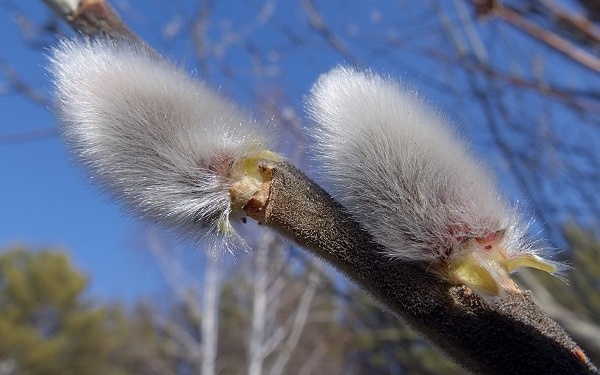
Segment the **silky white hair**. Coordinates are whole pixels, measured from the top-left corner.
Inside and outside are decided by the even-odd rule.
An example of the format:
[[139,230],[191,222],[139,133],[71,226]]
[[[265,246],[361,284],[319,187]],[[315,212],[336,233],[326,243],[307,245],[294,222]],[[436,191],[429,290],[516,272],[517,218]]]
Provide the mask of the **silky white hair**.
[[[229,189],[233,183],[227,174],[232,163],[246,154],[265,149],[271,141],[265,128],[253,120],[231,103],[219,96],[203,82],[193,79],[189,75],[143,46],[132,42],[97,39],[95,40],[63,40],[52,50],[50,70],[54,78],[57,99],[56,106],[64,135],[77,156],[89,169],[93,178],[137,214],[175,229],[197,241],[210,234],[236,233],[230,227],[229,216],[231,211]],[[237,235],[231,235],[229,239],[238,239]]]
[[384,247],[387,255],[401,260],[433,263],[444,262],[466,250],[461,246],[469,239],[495,239],[495,234],[502,234],[502,248],[508,256],[515,253],[534,251],[523,238],[524,229],[518,224],[518,215],[497,192],[494,178],[471,154],[463,141],[458,138],[439,113],[425,105],[424,100],[395,81],[375,74],[344,67],[339,67],[321,76],[315,84],[307,101],[308,113],[316,124],[312,130],[318,162],[322,165],[324,176],[332,183],[335,195],[364,229],[371,233],[376,241]]

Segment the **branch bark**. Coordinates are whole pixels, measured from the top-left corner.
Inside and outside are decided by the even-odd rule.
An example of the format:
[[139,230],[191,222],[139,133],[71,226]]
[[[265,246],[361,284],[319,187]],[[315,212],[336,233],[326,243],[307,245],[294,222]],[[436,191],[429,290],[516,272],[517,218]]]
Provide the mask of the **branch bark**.
[[475,373],[490,374],[556,373],[583,374],[599,373],[594,366],[567,333],[534,303],[529,292],[510,296],[490,305],[464,286],[455,286],[445,283],[425,269],[414,265],[391,260],[383,255],[381,247],[346,214],[344,208],[322,189],[288,162],[270,164],[265,162],[261,167],[266,178],[271,178],[269,198],[264,204],[262,214],[257,215],[256,206],[246,212],[254,217],[336,267],[341,272],[371,294],[392,312],[404,320],[466,369]]

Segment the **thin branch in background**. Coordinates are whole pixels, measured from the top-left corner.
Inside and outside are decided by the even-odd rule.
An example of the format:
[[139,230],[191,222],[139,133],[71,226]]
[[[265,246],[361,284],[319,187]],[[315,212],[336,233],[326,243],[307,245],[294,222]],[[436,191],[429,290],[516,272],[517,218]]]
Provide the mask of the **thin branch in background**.
[[25,132],[13,134],[4,135],[0,134],[0,145],[12,145],[32,142],[33,141],[43,140],[58,137],[58,129],[53,127],[54,128],[47,128]]
[[176,323],[159,315],[157,318],[157,323],[160,329],[166,334],[167,338],[166,337],[167,344],[173,344],[171,345],[165,345],[165,347],[175,346],[175,350],[172,350],[175,357],[182,357],[191,363],[195,364],[196,368],[200,368],[202,359],[201,352],[201,344],[197,342],[193,336],[187,331],[178,326]]
[[328,26],[314,4],[312,0],[302,0],[301,3],[312,28],[337,52],[354,64],[358,64],[360,60],[353,53],[347,46]]
[[551,17],[560,29],[564,29],[577,39],[593,48],[600,46],[600,31],[594,24],[584,17],[573,13],[551,0],[536,0],[549,10],[553,17]]
[[587,17],[594,22],[596,22],[600,21],[600,3],[596,0],[578,0],[579,3],[586,9]]
[[50,100],[44,95],[30,85],[26,83],[16,71],[7,63],[3,60],[0,60],[0,69],[6,78],[8,82],[8,87],[10,91],[18,93],[22,95],[34,103],[47,108],[50,104]]
[[256,250],[254,262],[254,268],[251,324],[248,347],[248,375],[259,375],[263,373],[263,367],[265,358],[274,350],[274,346],[267,347],[265,341],[268,320],[273,317],[267,313],[269,302],[269,283],[273,281],[268,279],[271,274],[268,269],[270,261],[269,256],[269,251],[274,241],[274,234],[267,232],[262,235]]
[[[269,230],[260,235],[253,267],[253,292],[251,332],[248,345],[249,360],[248,375],[254,375],[268,372],[278,374],[285,370],[293,351],[299,343],[300,337],[309,321],[309,315],[313,314],[312,307],[318,281],[314,276],[322,272],[318,266],[314,266],[312,261],[302,267],[312,268],[302,294],[290,293],[292,284],[284,278],[289,277],[290,266],[286,266],[284,257],[277,245],[281,242]],[[268,356],[275,357],[270,369],[264,368]]]
[[600,59],[584,50],[574,45],[562,37],[542,28],[527,20],[517,12],[503,5],[496,0],[480,1],[482,0],[471,0],[475,4],[477,15],[494,15],[513,25],[518,29],[568,57],[582,66],[587,68],[597,73],[600,72]]
[[483,64],[487,63],[489,59],[485,44],[483,43],[472,22],[469,21],[469,17],[468,10],[463,0],[453,0],[453,4],[459,17],[460,25],[464,31],[470,46],[479,63]]
[[203,77],[210,77],[208,65],[208,59],[210,55],[210,47],[206,30],[208,29],[210,16],[212,11],[213,3],[210,1],[202,1],[199,6],[198,14],[194,19],[190,28],[190,36],[194,47],[194,51],[199,71]]
[[[506,73],[496,68],[489,64],[483,64],[471,59],[469,55],[460,55],[464,52],[459,52],[457,57],[454,56],[441,50],[425,48],[423,49],[413,48],[419,55],[431,58],[440,62],[448,66],[457,66],[463,69],[468,73],[476,73],[485,75],[492,79],[529,91],[541,94],[549,98],[560,102],[576,111],[590,112],[600,114],[600,92],[594,91],[576,90],[564,87],[560,87],[537,80],[530,79],[524,76],[514,73]],[[403,47],[397,40],[389,39],[385,43],[386,47],[395,49],[399,49]],[[464,92],[463,95],[468,95],[468,92]],[[445,23],[442,19],[440,23]],[[455,45],[456,49],[460,47]]]
[[[185,283],[181,281],[186,275],[186,271],[182,265],[173,254],[169,254],[156,235],[150,235],[147,242],[148,246],[148,250],[155,258],[171,290],[188,314],[188,318],[193,320],[193,327],[201,327],[202,321],[201,308],[195,295],[184,287]],[[203,345],[195,340],[194,335],[200,332],[188,332],[177,327],[177,325],[166,320],[159,319],[162,328],[171,334],[170,337],[178,346],[184,349],[182,352],[185,356],[199,371],[202,367],[203,359],[202,355],[203,349]]]
[[[433,10],[439,21],[440,25],[443,30],[447,32],[447,35],[457,53],[457,55],[462,57],[468,55],[468,48],[467,43],[464,39],[463,34],[457,31],[448,16],[447,13],[438,7],[433,7]],[[456,0],[453,2],[460,1],[462,0]]]
[[195,325],[199,327],[201,322],[201,309],[196,298],[194,298],[184,286],[187,283],[183,281],[194,279],[187,274],[187,272],[181,263],[175,258],[172,253],[169,253],[162,243],[161,243],[156,234],[151,234],[148,238],[148,250],[157,260],[163,275],[164,275],[171,290],[178,300],[183,304],[193,320]]

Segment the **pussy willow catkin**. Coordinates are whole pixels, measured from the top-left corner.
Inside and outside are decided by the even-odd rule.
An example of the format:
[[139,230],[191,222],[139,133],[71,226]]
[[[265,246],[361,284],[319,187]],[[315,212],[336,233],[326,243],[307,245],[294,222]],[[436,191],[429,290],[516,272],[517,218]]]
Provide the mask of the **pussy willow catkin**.
[[[197,241],[207,237],[217,244],[231,245],[239,240],[231,225],[231,218],[244,213],[235,201],[243,202],[261,182],[254,168],[258,159],[280,158],[268,150],[271,143],[270,131],[216,93],[204,83],[193,78],[174,65],[142,46],[131,42],[97,39],[63,41],[52,51],[51,68],[56,88],[58,114],[64,135],[77,156],[88,168],[94,179],[132,211],[150,220],[157,221]],[[232,197],[231,188],[240,181],[248,188],[246,192],[237,190]]]
[[497,296],[519,290],[507,274],[521,267],[534,267],[550,272],[556,272],[556,265],[540,256],[537,249],[526,240],[516,211],[497,192],[493,176],[468,150],[466,144],[457,137],[439,113],[425,105],[422,99],[393,80],[372,73],[339,67],[319,78],[313,88],[307,102],[309,114],[316,124],[312,131],[316,153],[325,177],[333,186],[335,195],[356,219],[384,248],[388,256],[402,261],[419,263],[453,283],[464,283],[485,296]]

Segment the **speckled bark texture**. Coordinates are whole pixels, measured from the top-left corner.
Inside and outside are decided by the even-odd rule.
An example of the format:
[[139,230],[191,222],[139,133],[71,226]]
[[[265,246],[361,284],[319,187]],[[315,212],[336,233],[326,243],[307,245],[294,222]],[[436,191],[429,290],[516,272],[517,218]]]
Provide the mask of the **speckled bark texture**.
[[370,293],[391,311],[399,316],[468,371],[483,374],[589,374],[598,373],[596,368],[587,360],[582,351],[556,322],[551,320],[532,300],[528,293],[506,297],[492,306],[465,287],[447,284],[433,274],[419,267],[387,258],[368,233],[362,230],[326,192],[290,164],[284,162],[273,164],[270,198],[265,211],[264,223],[333,265],[356,284]]

